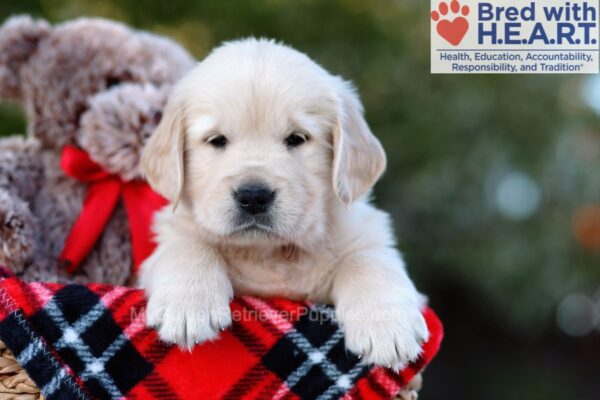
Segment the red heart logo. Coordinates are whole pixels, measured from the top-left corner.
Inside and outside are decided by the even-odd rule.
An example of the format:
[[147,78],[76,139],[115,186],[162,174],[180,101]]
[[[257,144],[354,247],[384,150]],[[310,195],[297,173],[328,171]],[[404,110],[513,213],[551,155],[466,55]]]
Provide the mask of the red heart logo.
[[461,42],[468,30],[469,24],[467,20],[463,17],[456,17],[453,21],[445,20],[438,21],[436,29],[440,36],[453,45],[456,46]]

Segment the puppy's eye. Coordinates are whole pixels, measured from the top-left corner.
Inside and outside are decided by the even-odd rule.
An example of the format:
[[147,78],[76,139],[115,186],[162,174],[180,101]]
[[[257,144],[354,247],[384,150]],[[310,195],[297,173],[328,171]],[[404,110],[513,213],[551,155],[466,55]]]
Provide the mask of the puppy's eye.
[[211,146],[212,146],[216,148],[224,148],[227,144],[228,142],[226,137],[222,135],[216,135],[212,137],[207,141]]
[[285,139],[285,143],[288,148],[294,148],[299,146],[305,143],[308,139],[308,137],[299,133],[292,133]]

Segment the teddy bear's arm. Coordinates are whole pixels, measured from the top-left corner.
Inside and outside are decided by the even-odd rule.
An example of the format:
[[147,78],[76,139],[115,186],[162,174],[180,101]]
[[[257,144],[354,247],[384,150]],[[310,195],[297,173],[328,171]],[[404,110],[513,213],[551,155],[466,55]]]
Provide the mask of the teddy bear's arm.
[[30,202],[40,187],[43,174],[41,161],[37,144],[33,141],[18,137],[11,137],[0,140],[0,263],[8,267],[17,273],[23,271],[35,252],[35,235],[37,227],[37,221],[30,209]]
[[27,265],[33,258],[36,248],[36,231],[38,226],[37,220],[32,213],[28,204],[18,197],[11,194],[5,190],[0,188],[0,265],[8,267],[15,273],[20,273],[24,271]]
[[0,189],[4,190],[12,195],[20,198],[29,203],[38,191],[43,178],[43,167],[38,144],[35,140],[18,137],[11,137],[0,139]]

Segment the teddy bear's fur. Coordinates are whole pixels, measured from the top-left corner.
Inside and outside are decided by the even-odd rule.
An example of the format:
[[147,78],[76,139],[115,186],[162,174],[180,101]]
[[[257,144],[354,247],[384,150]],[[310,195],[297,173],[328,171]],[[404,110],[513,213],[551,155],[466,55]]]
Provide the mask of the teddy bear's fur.
[[85,185],[65,175],[59,166],[61,151],[65,145],[78,145],[107,171],[120,175],[124,181],[139,178],[138,162],[141,148],[158,123],[171,85],[193,66],[194,61],[186,51],[172,41],[147,33],[135,31],[121,24],[105,20],[83,18],[53,26],[42,20],[34,20],[28,17],[12,17],[0,29],[0,98],[20,102],[25,110],[28,127],[27,138],[13,137],[0,140],[0,261],[27,280],[125,283],[130,275],[132,259],[128,223],[123,206],[119,204],[94,249],[83,262],[77,274],[71,277],[57,261],[70,229],[80,212],[87,189]]

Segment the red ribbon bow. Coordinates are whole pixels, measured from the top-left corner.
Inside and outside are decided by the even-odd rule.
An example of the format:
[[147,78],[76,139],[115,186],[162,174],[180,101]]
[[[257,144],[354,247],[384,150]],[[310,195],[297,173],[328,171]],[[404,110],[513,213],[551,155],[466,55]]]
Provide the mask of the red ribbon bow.
[[69,176],[89,186],[82,210],[67,238],[60,259],[67,263],[67,269],[70,274],[76,271],[80,264],[92,249],[104,230],[119,200],[122,196],[129,223],[133,256],[134,271],[137,272],[139,266],[143,260],[151,254],[155,247],[150,229],[153,215],[156,211],[167,204],[166,200],[152,190],[146,182],[141,180],[123,181],[119,176],[105,171],[101,166],[94,162],[86,152],[74,146],[65,146],[63,150],[60,165],[64,172]]

